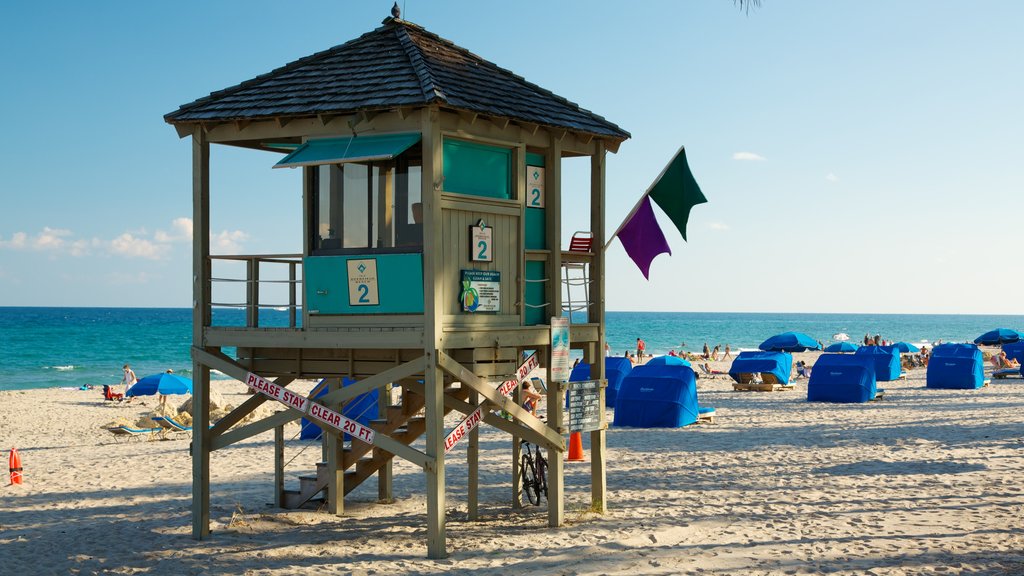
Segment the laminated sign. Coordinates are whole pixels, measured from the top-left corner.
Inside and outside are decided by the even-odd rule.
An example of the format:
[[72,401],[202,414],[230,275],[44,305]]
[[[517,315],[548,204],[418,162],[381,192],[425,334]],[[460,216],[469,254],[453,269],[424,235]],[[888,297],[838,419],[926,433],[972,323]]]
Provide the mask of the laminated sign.
[[379,305],[376,259],[354,259],[347,261],[349,300],[350,306],[374,306]]
[[462,312],[498,312],[500,308],[500,272],[496,271],[468,270],[461,270],[461,287],[460,296]]

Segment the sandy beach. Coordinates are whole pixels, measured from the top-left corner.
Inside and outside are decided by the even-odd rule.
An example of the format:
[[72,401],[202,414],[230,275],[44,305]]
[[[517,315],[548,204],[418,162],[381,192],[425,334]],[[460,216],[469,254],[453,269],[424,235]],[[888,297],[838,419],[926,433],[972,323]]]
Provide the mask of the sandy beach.
[[[100,426],[118,418],[136,418],[155,408],[155,398],[129,404],[103,402],[101,392],[51,389],[0,393],[0,443],[20,448],[26,484],[0,488],[0,550],[5,574],[415,574],[443,572],[569,574],[1024,574],[1024,423],[1024,380],[997,380],[977,391],[924,389],[925,370],[917,369],[904,381],[881,383],[887,391],[884,401],[854,405],[806,403],[806,380],[787,393],[734,392],[727,375],[698,381],[700,403],[717,408],[717,422],[676,429],[611,428],[607,434],[609,511],[604,517],[589,513],[589,465],[567,464],[567,526],[549,530],[544,507],[510,508],[509,437],[488,426],[481,428],[481,522],[466,522],[466,450],[457,448],[448,457],[448,560],[426,560],[424,477],[413,465],[395,460],[395,504],[378,504],[375,481],[364,484],[346,499],[346,516],[339,518],[310,510],[284,511],[272,507],[272,433],[265,434],[212,454],[212,537],[199,543],[190,537],[191,469],[188,438],[118,442]],[[288,441],[289,485],[321,457],[318,443]],[[236,406],[247,397],[240,382],[216,382],[215,389]],[[298,424],[286,426],[286,438],[298,437]],[[712,366],[726,371],[727,361]]]

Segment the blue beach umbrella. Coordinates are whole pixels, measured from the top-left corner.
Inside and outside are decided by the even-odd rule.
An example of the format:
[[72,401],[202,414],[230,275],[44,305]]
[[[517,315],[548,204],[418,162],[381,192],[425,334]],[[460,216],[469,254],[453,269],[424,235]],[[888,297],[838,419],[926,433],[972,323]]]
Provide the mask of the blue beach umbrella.
[[858,346],[845,341],[832,344],[824,348],[824,352],[845,353],[856,352]]
[[920,349],[912,344],[905,342],[897,342],[891,346],[897,350],[901,353],[916,353],[920,351]]
[[165,372],[144,377],[140,380],[128,390],[127,396],[136,396],[161,394],[165,395],[178,394],[192,394],[193,389],[191,380],[175,374]]
[[796,332],[786,332],[770,337],[759,346],[759,350],[768,351],[797,352],[803,352],[807,350],[818,350],[819,346],[817,341],[804,333]]
[[983,334],[974,340],[975,344],[995,345],[999,344],[1016,342],[1024,338],[1020,333],[1015,330],[1004,328],[999,328]]
[[676,356],[663,355],[652,358],[643,365],[649,366],[663,366],[667,365],[690,366],[689,361]]

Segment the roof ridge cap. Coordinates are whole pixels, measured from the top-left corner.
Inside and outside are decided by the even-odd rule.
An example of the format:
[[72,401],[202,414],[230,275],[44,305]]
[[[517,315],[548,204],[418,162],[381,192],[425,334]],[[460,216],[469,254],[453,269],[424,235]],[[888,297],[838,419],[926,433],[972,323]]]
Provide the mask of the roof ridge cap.
[[423,55],[422,50],[411,37],[406,26],[415,27],[422,31],[423,29],[405,21],[397,21],[405,26],[396,26],[396,36],[418,79],[424,99],[428,102],[438,101],[447,102],[447,97],[444,91],[439,85],[433,72]]

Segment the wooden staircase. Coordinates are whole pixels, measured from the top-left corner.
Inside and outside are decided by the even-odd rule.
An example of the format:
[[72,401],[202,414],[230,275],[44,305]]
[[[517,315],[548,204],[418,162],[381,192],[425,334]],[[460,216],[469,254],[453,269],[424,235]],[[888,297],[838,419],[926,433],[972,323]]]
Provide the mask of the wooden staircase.
[[[370,421],[370,426],[376,433],[385,434],[406,445],[410,445],[426,431],[426,418],[421,415],[425,402],[423,397],[406,389],[403,394],[402,404],[387,406],[386,417]],[[394,458],[393,454],[362,441],[350,439],[344,447],[340,466],[344,471],[344,494],[348,494],[376,473]],[[281,500],[283,509],[295,509],[311,504],[318,504],[326,499],[329,476],[329,468],[326,462],[318,462],[315,475],[299,475],[299,490],[284,490]],[[470,396],[470,387],[457,385],[445,387],[444,394],[465,401]],[[445,408],[445,414],[450,412],[451,408]]]

